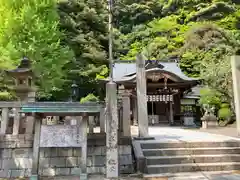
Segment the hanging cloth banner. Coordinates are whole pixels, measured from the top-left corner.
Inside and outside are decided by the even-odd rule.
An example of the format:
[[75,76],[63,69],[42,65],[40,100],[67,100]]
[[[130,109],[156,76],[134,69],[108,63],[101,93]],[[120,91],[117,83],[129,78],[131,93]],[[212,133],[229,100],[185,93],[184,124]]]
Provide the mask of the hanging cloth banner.
[[150,102],[173,102],[173,95],[147,95],[147,101]]

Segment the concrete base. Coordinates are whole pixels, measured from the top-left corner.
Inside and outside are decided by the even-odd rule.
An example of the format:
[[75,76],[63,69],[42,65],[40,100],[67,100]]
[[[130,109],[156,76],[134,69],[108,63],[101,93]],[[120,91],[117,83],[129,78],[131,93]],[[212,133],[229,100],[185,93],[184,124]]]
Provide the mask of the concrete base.
[[214,128],[218,127],[218,121],[202,121],[202,129]]
[[30,180],[39,180],[39,179],[38,175],[31,175]]
[[88,175],[86,174],[82,174],[84,173],[80,174],[80,180],[88,180]]
[[195,125],[194,120],[194,118],[192,117],[184,117],[183,121],[184,119],[184,126],[194,126]]

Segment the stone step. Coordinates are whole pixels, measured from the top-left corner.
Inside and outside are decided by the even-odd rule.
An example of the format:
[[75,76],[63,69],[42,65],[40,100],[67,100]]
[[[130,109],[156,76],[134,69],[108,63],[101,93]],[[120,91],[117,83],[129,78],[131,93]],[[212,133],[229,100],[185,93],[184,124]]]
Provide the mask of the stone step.
[[220,163],[195,163],[179,164],[161,165],[148,165],[147,168],[147,174],[151,174],[170,173],[189,172],[210,171],[227,171],[236,170],[240,169],[240,162],[222,162]]
[[153,149],[170,148],[196,148],[213,147],[240,147],[240,141],[236,141],[218,142],[186,142],[188,143],[182,142],[176,142],[158,143],[157,141],[155,142],[147,142],[141,143],[142,150],[143,149]]
[[224,176],[229,175],[231,175],[235,173],[235,171],[206,171],[204,172],[192,172],[174,173],[169,173],[151,174],[144,174],[143,177],[146,178],[150,178],[154,179],[161,178],[170,178],[169,180],[172,178],[183,178],[183,180],[189,179],[193,180],[194,179],[198,180],[204,177],[207,177],[207,179],[212,179],[211,177],[222,175]]
[[143,152],[144,156],[169,156],[186,155],[198,155],[205,154],[209,155],[220,154],[240,154],[240,147],[217,147],[213,148],[175,148],[157,149],[143,149]]
[[147,163],[147,165],[151,165],[172,164],[179,164],[184,163],[182,164],[193,163],[208,163],[227,162],[240,162],[240,154],[218,154],[216,155],[192,155],[174,156],[152,156],[146,157]]

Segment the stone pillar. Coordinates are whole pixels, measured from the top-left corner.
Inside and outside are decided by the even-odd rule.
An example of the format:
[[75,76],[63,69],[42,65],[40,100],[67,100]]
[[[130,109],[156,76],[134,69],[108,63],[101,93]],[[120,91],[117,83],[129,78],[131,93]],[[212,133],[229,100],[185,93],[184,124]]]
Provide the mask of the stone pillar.
[[237,132],[240,137],[240,77],[240,56],[232,56],[231,59],[232,72],[233,88],[234,94],[235,110],[236,116]]
[[113,179],[118,179],[119,174],[118,149],[118,122],[117,101],[117,87],[116,83],[112,82],[108,82],[106,86],[107,100],[107,114],[106,125],[107,123],[106,130],[106,177],[112,180]]
[[89,133],[93,134],[94,132],[94,116],[89,116]]
[[7,128],[8,128],[9,116],[9,108],[2,108],[2,112],[1,125],[1,130],[0,134],[6,134]]
[[32,174],[30,178],[32,180],[38,180],[38,172],[39,156],[40,139],[41,125],[42,120],[39,116],[35,116],[35,124],[34,129],[35,129],[33,145],[33,149],[32,164]]
[[100,133],[105,133],[105,124],[106,126],[105,119],[106,119],[105,108],[102,108],[100,112]]
[[36,92],[34,91],[32,91],[28,93],[27,102],[35,102],[36,96]]
[[133,107],[132,111],[133,115],[133,125],[136,126],[138,125],[138,116],[137,118],[138,114],[137,103],[137,99],[135,98],[133,98]]
[[122,114],[123,116],[122,120],[123,126],[123,136],[129,136],[130,138],[131,134],[131,125],[130,121],[131,123],[130,114],[130,100],[129,95],[128,93],[124,93],[122,99],[123,110]]
[[86,180],[88,179],[87,174],[87,123],[89,119],[89,116],[86,115],[81,118],[81,117],[78,118],[79,124],[79,132],[81,133],[80,138],[81,136],[81,155],[80,160],[79,158],[81,172],[80,173],[80,180]]
[[173,110],[173,105],[171,101],[169,103],[169,117],[170,125],[173,125],[174,123]]
[[34,126],[33,128],[34,124],[34,117],[32,116],[27,116],[26,119],[26,129],[25,133],[28,134],[32,134],[33,132],[33,130]]
[[123,107],[119,107],[121,108],[118,108],[118,118],[119,116],[118,120],[119,118],[119,124],[118,122],[119,127],[118,130],[119,134],[122,134],[123,132]]
[[146,87],[146,78],[145,65],[145,61],[140,53],[138,56],[137,54],[136,67],[136,72],[137,88],[137,92],[138,118],[139,136],[142,137],[148,137],[148,117],[147,106]]
[[21,117],[20,114],[21,116],[20,112],[20,108],[16,108],[14,112],[14,116],[13,129],[13,133],[11,134],[16,135],[20,134],[19,133],[20,121]]

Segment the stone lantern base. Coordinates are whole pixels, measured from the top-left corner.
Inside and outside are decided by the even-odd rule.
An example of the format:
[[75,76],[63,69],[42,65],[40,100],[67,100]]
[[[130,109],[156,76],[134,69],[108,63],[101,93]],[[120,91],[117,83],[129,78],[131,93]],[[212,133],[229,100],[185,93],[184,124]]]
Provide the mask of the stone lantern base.
[[202,124],[202,128],[205,129],[218,127],[218,124],[217,117],[213,115],[205,115],[201,118]]

